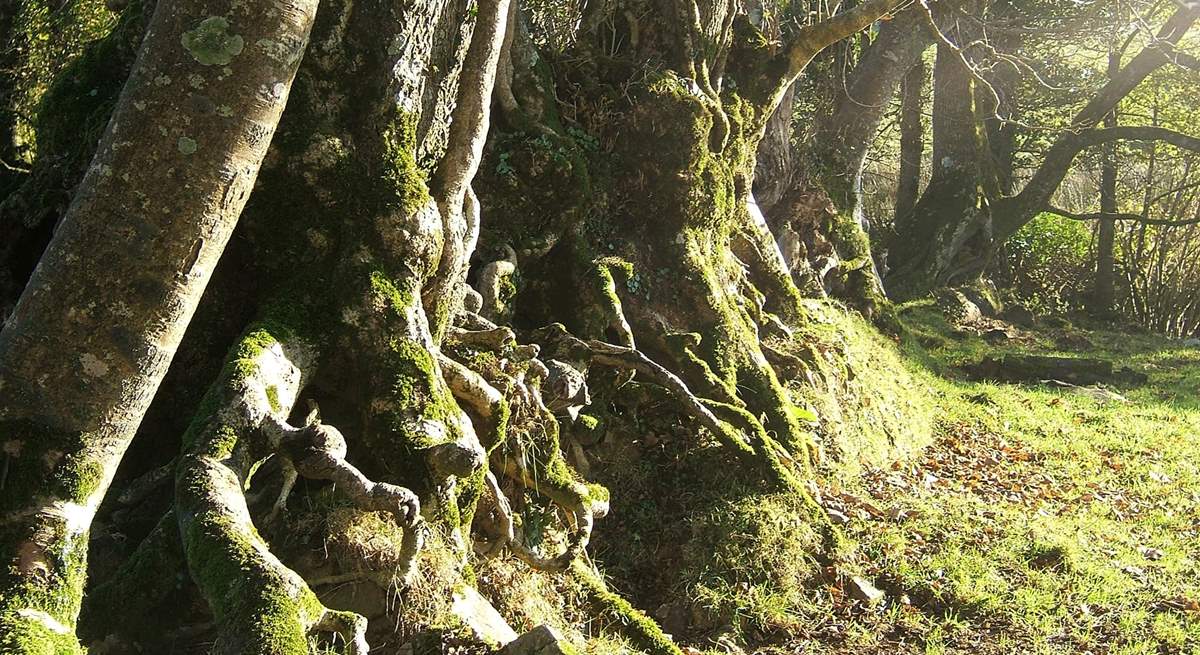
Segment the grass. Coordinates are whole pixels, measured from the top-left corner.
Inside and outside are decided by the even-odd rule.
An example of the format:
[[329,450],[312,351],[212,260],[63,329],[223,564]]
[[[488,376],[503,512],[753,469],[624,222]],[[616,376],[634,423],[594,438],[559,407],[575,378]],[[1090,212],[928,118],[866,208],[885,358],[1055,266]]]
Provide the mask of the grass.
[[[826,504],[850,517],[843,529],[855,546],[840,566],[859,571],[889,593],[883,605],[867,609],[832,586],[826,603],[808,608],[818,643],[792,644],[788,652],[1015,653],[1200,653],[1200,540],[1200,404],[1200,350],[1152,336],[1063,327],[1033,331],[1002,346],[991,346],[975,335],[955,334],[929,305],[908,306],[902,314],[913,335],[902,348],[938,402],[933,444],[913,459],[867,470],[857,477],[830,477],[823,492]],[[1101,357],[1149,374],[1149,384],[1120,391],[1130,402],[1100,401],[1080,394],[1041,387],[968,382],[956,376],[956,367],[997,351]]]

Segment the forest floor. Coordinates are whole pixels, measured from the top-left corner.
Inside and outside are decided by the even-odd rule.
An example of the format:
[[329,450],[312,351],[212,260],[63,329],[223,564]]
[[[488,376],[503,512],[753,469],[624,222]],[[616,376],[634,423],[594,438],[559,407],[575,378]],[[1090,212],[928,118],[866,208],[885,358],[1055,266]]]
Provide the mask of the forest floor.
[[[1067,325],[1025,331],[999,345],[988,344],[981,336],[952,329],[928,303],[906,308],[902,315],[913,336],[903,347],[920,380],[928,382],[937,400],[935,443],[913,459],[824,485],[825,506],[838,508],[864,578],[887,594],[873,604],[852,598],[865,595],[847,577],[802,612],[807,628],[785,652],[857,653],[1200,653],[1200,349],[1159,337],[1080,328]],[[1105,358],[1149,375],[1146,385],[1112,389],[1120,395],[1100,399],[1073,389],[966,381],[959,366],[1005,352]]]

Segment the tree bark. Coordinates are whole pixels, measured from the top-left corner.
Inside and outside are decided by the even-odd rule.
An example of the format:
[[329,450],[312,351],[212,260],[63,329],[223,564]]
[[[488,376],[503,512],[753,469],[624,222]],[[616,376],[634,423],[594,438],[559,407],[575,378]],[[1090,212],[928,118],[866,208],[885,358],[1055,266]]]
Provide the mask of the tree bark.
[[[1111,315],[1114,309],[1115,287],[1114,252],[1116,225],[1115,219],[1103,218],[1099,220],[1097,232],[1097,259],[1092,312],[1098,316],[1106,317]],[[1116,143],[1108,142],[1103,145],[1101,156],[1100,187],[1100,213],[1114,214],[1118,211],[1117,194],[1117,176]],[[1108,74],[1111,79],[1119,72],[1120,64],[1119,55],[1114,51],[1109,54]],[[1116,127],[1118,122],[1117,113],[1115,108],[1105,116],[1103,124],[1107,128]]]
[[974,259],[981,249],[990,246],[990,216],[980,190],[981,160],[987,150],[982,130],[976,115],[975,83],[960,54],[947,45],[940,44],[934,70],[933,142],[932,169],[929,183],[914,209],[903,219],[898,216],[893,240],[888,249],[890,270],[887,280],[888,291],[896,298],[908,298],[933,288],[941,278],[954,278],[978,273]]
[[0,336],[0,387],[5,393],[0,419],[9,457],[2,548],[4,562],[0,639],[10,652],[42,652],[50,642],[65,652],[76,649],[73,633],[86,572],[86,544],[90,521],[169,363],[250,192],[280,116],[304,48],[317,2],[269,2],[212,4],[181,1],[160,3],[102,144],[66,216]]
[[899,223],[907,221],[920,195],[921,173],[924,145],[924,131],[923,114],[924,94],[929,72],[924,62],[920,62],[908,70],[902,84],[902,95],[900,125],[900,161],[894,211],[895,222]]

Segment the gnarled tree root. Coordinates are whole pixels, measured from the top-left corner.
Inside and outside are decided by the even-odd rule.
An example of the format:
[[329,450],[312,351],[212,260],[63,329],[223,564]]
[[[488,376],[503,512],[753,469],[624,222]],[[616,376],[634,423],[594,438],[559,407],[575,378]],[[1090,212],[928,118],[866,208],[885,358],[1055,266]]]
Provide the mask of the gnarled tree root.
[[307,654],[309,634],[328,632],[338,635],[354,655],[366,654],[366,619],[355,614],[328,609],[321,604],[304,580],[275,557],[254,527],[243,491],[255,466],[271,455],[280,455],[292,463],[301,475],[334,480],[362,509],[390,511],[405,526],[411,527],[419,513],[414,494],[393,485],[371,482],[344,459],[346,442],[336,430],[316,423],[293,429],[284,421],[301,388],[303,374],[312,367],[316,356],[311,346],[284,329],[260,327],[249,332],[238,345],[220,380],[211,388],[186,436],[176,483],[176,512],[189,570],[214,613],[219,631],[213,653]]

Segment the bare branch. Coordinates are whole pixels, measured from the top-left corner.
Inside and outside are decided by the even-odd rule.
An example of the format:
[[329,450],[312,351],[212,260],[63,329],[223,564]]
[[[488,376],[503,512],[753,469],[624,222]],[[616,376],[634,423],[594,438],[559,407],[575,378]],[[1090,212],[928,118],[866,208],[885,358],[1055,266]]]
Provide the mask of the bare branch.
[[1080,146],[1084,147],[1116,140],[1161,141],[1183,149],[1200,152],[1200,137],[1189,135],[1166,128],[1154,126],[1121,126],[1107,128],[1093,129],[1080,133],[1075,136]]
[[1111,220],[1131,221],[1149,225],[1172,227],[1193,225],[1200,224],[1200,217],[1180,220],[1158,219],[1147,217],[1140,214],[1119,212],[1113,213],[1100,212],[1088,213],[1076,213],[1052,206],[1046,206],[1045,212],[1057,215],[1069,219],[1081,221],[1102,220],[1106,219]]

